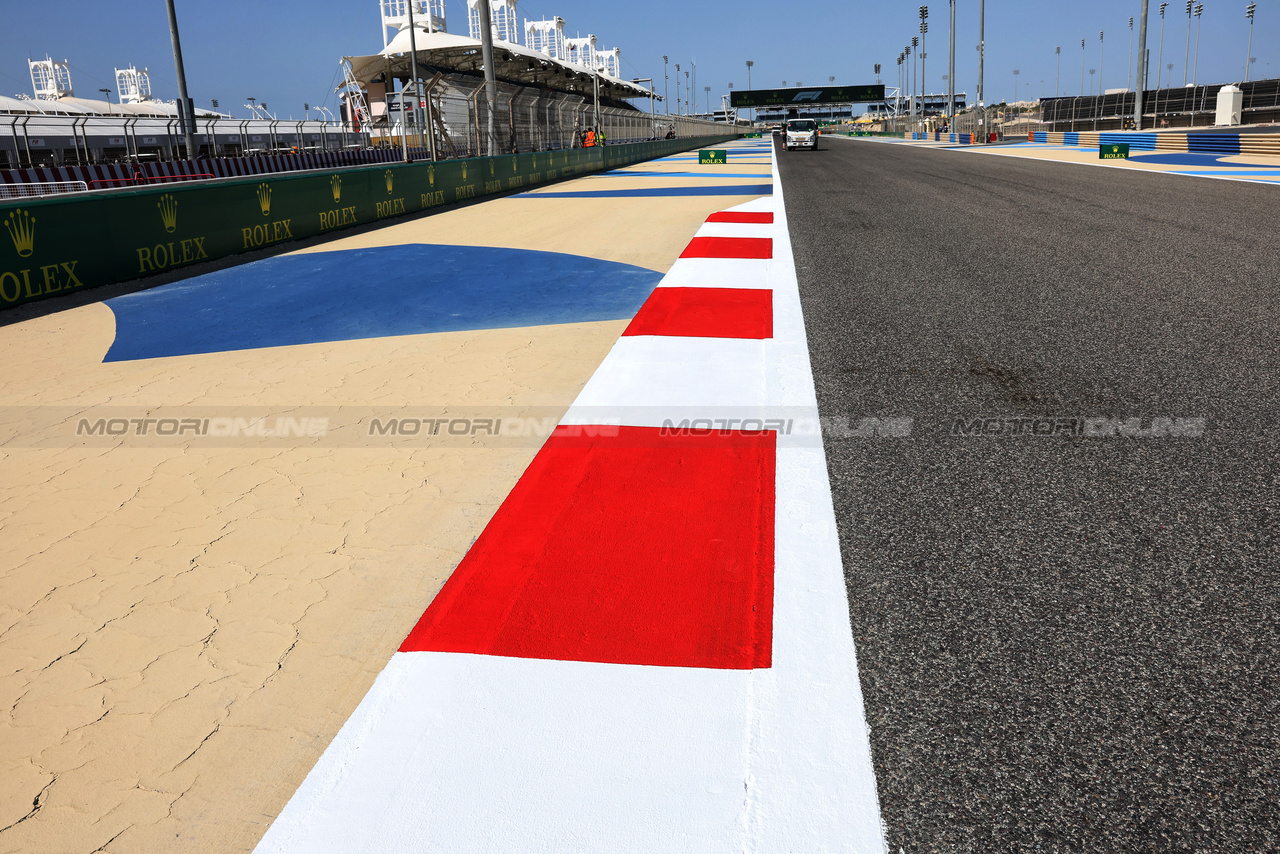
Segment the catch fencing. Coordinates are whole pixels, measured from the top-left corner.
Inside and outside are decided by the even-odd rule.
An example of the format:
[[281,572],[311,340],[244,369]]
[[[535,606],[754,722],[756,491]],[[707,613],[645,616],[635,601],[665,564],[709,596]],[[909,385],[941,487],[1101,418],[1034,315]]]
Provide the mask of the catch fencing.
[[[403,152],[385,148],[343,152],[307,152],[289,155],[211,158],[154,162],[31,168],[0,170],[0,197],[6,197],[7,188],[27,184],[60,185],[58,192],[68,192],[150,186],[154,184],[283,173],[309,170],[351,167],[404,160]],[[424,159],[426,152],[409,152],[419,159]]]
[[[408,120],[402,122],[395,102],[370,126],[374,146],[392,148],[406,145],[426,151],[426,156],[438,160],[563,150],[584,147],[587,130],[599,127],[609,144],[701,137],[737,130],[722,123],[656,112],[656,101],[650,101],[647,112],[625,104],[602,103],[598,109],[591,97],[498,82],[495,106],[491,115],[483,80],[463,74],[439,74],[426,84],[418,97],[410,90],[406,100]],[[492,126],[493,142],[489,142]]]

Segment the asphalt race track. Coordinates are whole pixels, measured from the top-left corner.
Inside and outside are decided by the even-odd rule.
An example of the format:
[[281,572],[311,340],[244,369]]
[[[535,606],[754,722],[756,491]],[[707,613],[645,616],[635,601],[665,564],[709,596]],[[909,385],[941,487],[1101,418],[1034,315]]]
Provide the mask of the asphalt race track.
[[[1280,608],[1277,596],[1277,402],[1280,398],[1280,255],[1274,236],[1280,197],[1272,187],[829,138],[820,152],[779,153],[821,415],[850,428],[826,445],[888,851],[1238,852],[1280,850]],[[879,431],[867,418],[910,419],[910,431]]]

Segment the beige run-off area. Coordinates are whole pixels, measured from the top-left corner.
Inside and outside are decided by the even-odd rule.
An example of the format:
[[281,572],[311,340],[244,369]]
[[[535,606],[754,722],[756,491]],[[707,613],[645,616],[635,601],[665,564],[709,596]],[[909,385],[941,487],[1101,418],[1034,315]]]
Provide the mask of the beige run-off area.
[[[0,388],[0,529],[0,852],[226,852],[251,851],[536,453],[535,445],[499,446],[477,438],[475,446],[336,446],[303,438],[283,445],[246,440],[240,447],[91,443],[41,427],[44,411],[91,412],[100,407],[328,407],[339,413],[379,407],[504,407],[512,413],[562,414],[627,325],[625,321],[386,338],[103,364],[115,332],[113,313],[100,302],[0,328],[0,362],[7,366]],[[413,242],[478,244],[499,234],[504,246],[567,252],[666,270],[708,214],[748,200],[742,196],[624,200],[503,199],[389,226],[305,251]],[[582,179],[556,188],[596,189],[602,179]]]

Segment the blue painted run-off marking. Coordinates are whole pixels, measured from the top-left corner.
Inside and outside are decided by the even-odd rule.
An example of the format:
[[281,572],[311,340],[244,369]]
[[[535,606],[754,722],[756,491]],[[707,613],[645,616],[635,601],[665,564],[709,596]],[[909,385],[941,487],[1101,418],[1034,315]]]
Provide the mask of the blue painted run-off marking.
[[1234,169],[1255,170],[1272,166],[1272,163],[1260,162],[1229,162],[1221,159],[1228,156],[1240,156],[1217,153],[1189,152],[1174,152],[1150,154],[1145,153],[1130,158],[1133,162],[1163,165],[1196,166],[1215,166]]
[[564,254],[512,249],[430,245],[401,246],[291,255],[271,258],[109,300],[117,322],[116,338],[104,360],[108,362],[392,336],[628,319],[634,316],[663,275],[641,267]]
[[772,195],[773,189],[772,184],[755,184],[751,185],[738,185],[674,188],[653,188],[585,191],[521,193],[513,198],[547,199],[552,198],[562,199],[569,198],[610,198],[708,196],[753,196]]

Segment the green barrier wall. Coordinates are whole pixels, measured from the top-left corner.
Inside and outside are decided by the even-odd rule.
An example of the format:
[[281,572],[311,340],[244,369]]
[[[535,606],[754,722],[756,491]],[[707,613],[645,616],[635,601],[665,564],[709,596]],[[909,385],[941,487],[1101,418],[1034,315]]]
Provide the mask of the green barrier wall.
[[481,197],[543,185],[571,177],[616,168],[735,139],[734,135],[614,145],[598,148],[427,163],[385,164],[320,172],[268,175],[214,182],[177,183],[143,189],[0,203],[0,218],[7,232],[0,239],[0,309],[96,286],[117,283],[218,258]]

